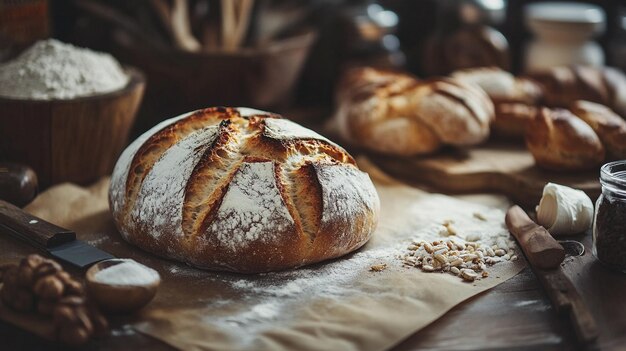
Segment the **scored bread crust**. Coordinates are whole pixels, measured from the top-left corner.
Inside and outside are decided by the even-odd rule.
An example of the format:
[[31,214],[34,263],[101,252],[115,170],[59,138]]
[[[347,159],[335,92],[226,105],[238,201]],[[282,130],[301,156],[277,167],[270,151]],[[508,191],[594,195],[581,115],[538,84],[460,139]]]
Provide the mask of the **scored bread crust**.
[[473,68],[461,70],[452,73],[451,77],[470,84],[475,84],[485,91],[492,101],[497,105],[501,103],[521,103],[529,105],[537,105],[540,101],[542,97],[541,87],[533,81],[522,77],[516,77],[512,74],[497,67],[484,67],[480,68]]
[[337,257],[353,251],[367,242],[376,226],[380,203],[375,189],[368,175],[358,169],[353,158],[342,148],[318,134],[274,114],[245,108],[210,108],[193,112],[162,122],[138,138],[122,153],[112,175],[109,202],[116,226],[125,240],[147,251],[204,269],[251,273],[286,269]]
[[536,115],[538,108],[537,106],[520,103],[500,103],[495,105],[496,117],[492,125],[492,129],[495,135],[505,138],[521,139],[524,137],[527,125]]
[[489,136],[489,124],[493,118],[493,105],[486,94],[477,87],[452,79],[437,79],[426,81],[421,81],[408,74],[363,67],[348,71],[338,86],[337,95],[337,109],[333,120],[339,132],[344,139],[371,150],[387,154],[405,156],[430,153],[440,148],[443,144],[456,145],[472,145],[483,141]]
[[534,118],[528,122],[525,138],[527,147],[535,159],[536,163],[541,167],[557,171],[590,169],[596,167],[603,161],[605,154],[604,148],[597,135],[589,125],[566,109],[558,109],[540,108]]
[[592,102],[579,100],[574,102],[570,109],[573,113],[584,121],[596,132],[603,144],[610,158],[615,160],[626,159],[626,121],[606,106]]
[[546,105],[567,108],[574,100],[584,100],[599,103],[609,107],[622,117],[626,117],[626,75],[617,69],[609,67],[598,67],[576,65],[555,67],[546,70],[530,73],[529,77],[539,83],[542,87]]
[[516,77],[512,74],[497,67],[485,67],[460,70],[453,73],[452,77],[464,82],[477,85],[486,92],[494,104],[495,108],[495,120],[491,126],[495,135],[508,138],[523,138],[526,127],[526,123],[534,117],[536,110],[542,99],[543,95],[540,85],[532,80],[521,77]]

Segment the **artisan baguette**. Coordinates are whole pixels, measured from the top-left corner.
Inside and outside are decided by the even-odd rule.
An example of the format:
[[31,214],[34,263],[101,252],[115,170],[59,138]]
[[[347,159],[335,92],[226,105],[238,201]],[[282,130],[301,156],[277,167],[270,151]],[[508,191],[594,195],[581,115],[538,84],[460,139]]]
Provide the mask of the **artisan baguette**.
[[558,171],[591,169],[599,165],[604,160],[605,150],[599,138],[589,125],[566,109],[551,109],[543,107],[539,109],[535,117],[528,124],[525,137],[527,147],[535,159],[537,165],[544,168]]
[[350,71],[340,84],[337,95],[338,105],[334,118],[339,131],[343,138],[352,143],[373,151],[394,155],[406,156],[430,153],[445,145],[472,145],[483,141],[489,136],[489,124],[493,119],[493,105],[486,94],[476,86],[453,79],[444,78],[425,81],[420,81],[406,74],[377,70],[370,68],[361,68]]
[[540,101],[543,94],[540,86],[533,81],[522,77],[514,77],[511,73],[496,67],[485,67],[483,68],[476,68],[461,70],[454,72],[451,77],[469,84],[474,84],[483,89],[495,104],[504,103],[519,103],[529,105],[537,105]]
[[579,100],[574,102],[570,109],[573,113],[584,121],[596,132],[604,146],[610,159],[626,159],[626,121],[619,116],[606,106],[592,102]]
[[626,76],[619,70],[608,67],[599,68],[588,66],[561,66],[542,71],[530,73],[529,77],[541,84],[546,104],[550,106],[567,108],[575,100],[585,100],[606,105],[621,116],[626,118]]
[[535,116],[536,106],[540,104],[543,96],[541,88],[538,84],[529,79],[514,76],[508,72],[496,67],[485,67],[460,70],[453,73],[452,77],[467,83],[476,85],[485,91],[492,101],[495,107],[495,119],[491,127],[497,136],[512,138],[523,138],[527,122]]
[[522,103],[500,103],[495,105],[495,120],[491,125],[494,134],[500,137],[518,139],[523,139],[528,124],[535,116],[539,107]]

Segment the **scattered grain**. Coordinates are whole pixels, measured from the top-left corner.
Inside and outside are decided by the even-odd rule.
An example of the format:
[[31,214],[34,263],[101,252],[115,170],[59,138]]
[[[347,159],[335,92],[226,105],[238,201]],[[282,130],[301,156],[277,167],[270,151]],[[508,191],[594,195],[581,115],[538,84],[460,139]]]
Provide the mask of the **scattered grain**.
[[382,264],[373,265],[370,267],[370,271],[377,272],[379,272],[385,270],[387,268],[387,264],[386,263],[382,263]]

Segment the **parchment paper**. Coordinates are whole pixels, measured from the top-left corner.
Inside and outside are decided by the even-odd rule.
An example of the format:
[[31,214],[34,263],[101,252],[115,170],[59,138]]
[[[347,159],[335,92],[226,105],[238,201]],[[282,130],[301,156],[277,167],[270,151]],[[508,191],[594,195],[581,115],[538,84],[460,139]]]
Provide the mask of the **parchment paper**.
[[[423,273],[419,269],[403,267],[398,257],[415,236],[431,235],[437,224],[449,219],[453,220],[461,235],[465,230],[482,231],[486,234],[506,230],[503,225],[505,204],[498,197],[484,196],[482,200],[492,204],[500,204],[501,208],[488,207],[477,203],[429,193],[394,182],[372,171],[381,198],[382,210],[380,224],[371,241],[357,253],[326,263],[291,271],[251,276],[205,272],[147,254],[125,243],[115,230],[108,211],[107,196],[108,178],[89,188],[83,188],[68,184],[56,186],[41,194],[27,209],[31,213],[62,226],[75,230],[80,238],[119,257],[130,257],[159,271],[162,277],[162,284],[155,300],[132,319],[134,328],[183,350],[383,350],[391,347],[438,318],[457,304],[512,277],[522,269],[525,263],[521,260],[495,265],[487,278],[471,283],[464,282],[457,277],[442,273]],[[1,237],[2,262],[35,251],[12,239]],[[378,273],[368,270],[373,264],[387,263],[387,269]],[[485,222],[474,217],[476,211],[486,218]]]

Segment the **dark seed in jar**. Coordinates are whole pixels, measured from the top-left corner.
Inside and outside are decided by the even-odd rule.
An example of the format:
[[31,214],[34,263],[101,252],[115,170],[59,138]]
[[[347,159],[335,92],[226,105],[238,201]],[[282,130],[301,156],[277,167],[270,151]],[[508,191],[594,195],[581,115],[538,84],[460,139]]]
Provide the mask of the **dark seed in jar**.
[[626,204],[619,201],[612,202],[607,197],[603,197],[598,207],[597,213],[595,233],[595,251],[597,256],[600,261],[607,265],[620,270],[626,270]]

